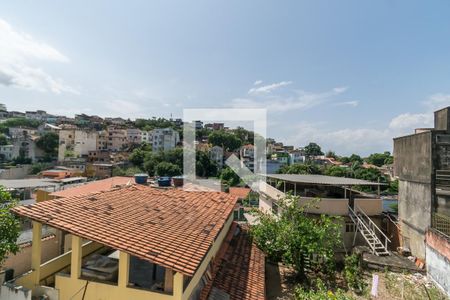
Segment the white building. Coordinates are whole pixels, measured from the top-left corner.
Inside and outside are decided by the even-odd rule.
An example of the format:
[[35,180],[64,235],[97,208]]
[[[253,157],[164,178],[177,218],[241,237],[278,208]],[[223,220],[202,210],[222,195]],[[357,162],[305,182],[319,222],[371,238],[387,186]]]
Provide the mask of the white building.
[[289,153],[289,164],[304,163],[306,159],[306,158],[304,155],[303,151],[299,150],[294,150]]
[[180,141],[179,134],[177,131],[171,128],[165,128],[163,129],[155,129],[151,131],[151,143],[153,151],[166,151],[175,148],[176,146],[179,142]]
[[147,143],[151,143],[152,141],[152,136],[151,131],[141,131],[141,143],[143,142]]
[[64,161],[66,157],[76,157],[74,158],[87,157],[89,152],[97,149],[98,132],[91,132],[73,129],[69,129],[67,130],[60,130],[59,133],[58,161]]
[[13,159],[14,147],[13,145],[3,145],[1,146],[0,147],[0,156],[1,156],[3,160],[9,161]]
[[241,165],[243,168],[244,166],[246,167],[251,171],[253,172],[254,170],[254,146],[250,144],[249,144],[241,147],[240,151],[240,155]]
[[140,144],[142,140],[142,133],[140,129],[134,128],[130,128],[126,130],[127,138],[128,142],[132,144]]
[[209,154],[210,159],[216,163],[219,169],[219,170],[223,168],[223,154],[224,152],[222,147],[216,146],[214,146],[210,149]]

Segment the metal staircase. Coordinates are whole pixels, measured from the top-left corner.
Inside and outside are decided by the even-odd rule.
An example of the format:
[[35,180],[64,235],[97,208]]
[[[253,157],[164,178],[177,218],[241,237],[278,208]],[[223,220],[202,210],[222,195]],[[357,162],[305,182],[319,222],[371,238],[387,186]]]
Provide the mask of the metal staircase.
[[[372,251],[372,253],[378,256],[383,256],[390,255],[387,244],[391,242],[388,238],[370,218],[365,214],[363,210],[355,206],[355,211],[349,205],[349,216],[356,226],[355,234],[353,244],[354,246],[356,239],[357,233],[360,232],[363,237],[368,244]],[[384,242],[383,244],[382,239]]]

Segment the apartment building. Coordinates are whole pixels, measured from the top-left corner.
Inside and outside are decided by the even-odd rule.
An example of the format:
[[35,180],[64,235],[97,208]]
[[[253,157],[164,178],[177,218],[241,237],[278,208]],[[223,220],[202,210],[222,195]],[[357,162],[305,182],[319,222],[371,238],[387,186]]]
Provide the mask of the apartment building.
[[0,159],[3,161],[9,161],[13,159],[14,157],[14,145],[1,145],[0,148]]
[[94,151],[97,149],[97,145],[98,133],[93,131],[86,131],[75,129],[63,129],[59,131],[59,134],[58,161],[64,161],[65,159],[70,157],[75,158],[88,157],[89,151]]
[[254,146],[250,144],[249,144],[242,146],[240,149],[240,153],[241,167],[246,167],[251,171],[253,172],[254,170]]
[[450,295],[450,279],[448,275],[450,271],[450,157],[450,106],[434,112],[434,128],[418,129],[414,134],[400,137],[394,139],[394,173],[399,179],[398,211],[402,237],[402,246],[410,249],[413,255],[426,260],[427,272]]
[[122,151],[128,148],[129,144],[127,136],[127,130],[125,129],[108,128],[107,133],[107,149],[113,151]]
[[130,128],[126,130],[127,132],[127,139],[130,144],[140,144],[142,141],[142,133],[140,129],[134,128]]
[[153,151],[166,151],[175,148],[180,141],[179,133],[175,130],[171,128],[162,128],[160,129],[155,129],[151,131],[151,143]]

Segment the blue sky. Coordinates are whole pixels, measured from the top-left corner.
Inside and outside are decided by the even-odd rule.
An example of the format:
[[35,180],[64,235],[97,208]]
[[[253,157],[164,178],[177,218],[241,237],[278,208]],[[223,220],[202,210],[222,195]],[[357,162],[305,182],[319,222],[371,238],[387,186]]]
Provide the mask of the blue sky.
[[450,1],[358,1],[126,1],[4,1],[0,13],[0,103],[5,103],[10,110],[28,110],[43,109],[53,113],[71,115],[82,112],[104,116],[141,117],[168,116],[181,117],[183,108],[268,107],[269,136],[296,146],[302,146],[311,141],[317,142],[326,150],[332,149],[341,154],[359,153],[364,155],[376,151],[392,150],[392,137],[412,132],[413,128],[432,126],[432,111],[450,104]]

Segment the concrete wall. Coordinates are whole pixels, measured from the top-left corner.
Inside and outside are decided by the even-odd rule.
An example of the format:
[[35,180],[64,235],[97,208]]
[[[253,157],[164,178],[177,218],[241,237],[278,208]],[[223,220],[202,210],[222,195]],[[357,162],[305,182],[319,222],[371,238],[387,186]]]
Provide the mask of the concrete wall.
[[425,258],[425,232],[431,224],[431,184],[426,184],[407,181],[399,180],[399,197],[398,195],[400,225],[402,234],[402,246],[409,247],[413,255],[423,259]]
[[432,139],[433,133],[431,131],[418,134],[411,135],[394,139],[394,174],[403,180],[426,183],[431,183],[432,179]]
[[369,216],[377,216],[381,215],[383,208],[383,203],[381,199],[365,199],[359,198],[354,200],[355,202],[355,206],[356,206],[361,209]]
[[450,241],[447,237],[432,230],[428,230],[426,236],[426,258],[427,272],[430,277],[450,296]]
[[32,299],[32,295],[31,290],[21,287],[17,287],[13,284],[5,283],[4,285],[0,287],[0,299],[5,300],[30,300]]
[[29,174],[31,169],[31,165],[22,165],[21,167],[17,167],[6,169],[1,169],[0,172],[0,179],[23,179]]
[[[2,266],[5,268],[10,268],[14,269],[14,275],[15,277],[23,274],[31,270],[31,256],[32,248],[30,244],[25,247],[21,248],[19,252],[14,255],[8,257]],[[42,246],[41,261],[45,262],[58,256],[59,254],[60,244],[58,238],[54,236],[42,240]]]

